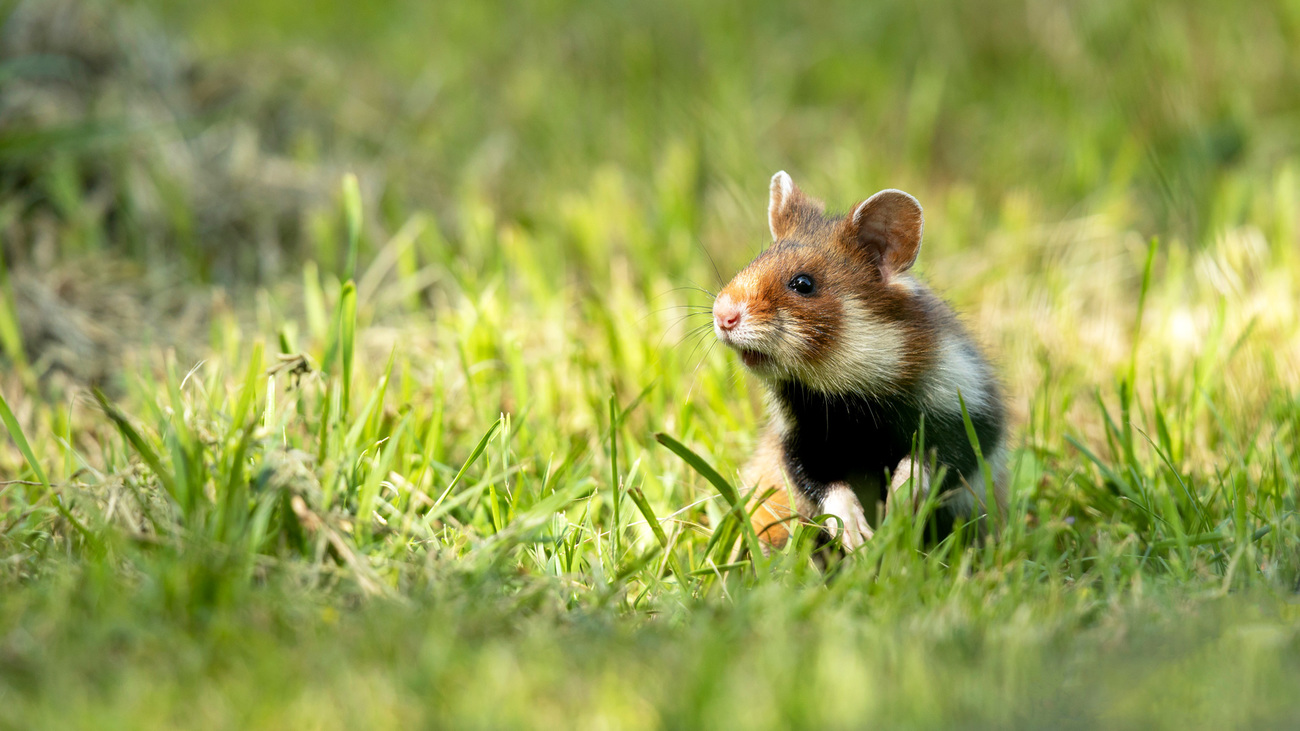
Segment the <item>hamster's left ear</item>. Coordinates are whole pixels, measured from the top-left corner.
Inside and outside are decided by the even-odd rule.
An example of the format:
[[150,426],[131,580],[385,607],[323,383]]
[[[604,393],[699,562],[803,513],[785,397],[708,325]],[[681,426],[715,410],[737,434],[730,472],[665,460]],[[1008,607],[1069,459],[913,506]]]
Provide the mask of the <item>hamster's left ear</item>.
[[824,207],[822,203],[805,195],[794,183],[789,175],[784,171],[779,171],[771,177],[768,215],[770,228],[774,242],[794,234],[800,226],[821,212]]
[[923,231],[923,213],[919,202],[912,196],[900,190],[886,189],[875,194],[855,207],[844,223],[843,234],[846,241],[861,248],[879,268],[883,279],[888,281],[891,276],[904,272],[914,264],[919,252]]

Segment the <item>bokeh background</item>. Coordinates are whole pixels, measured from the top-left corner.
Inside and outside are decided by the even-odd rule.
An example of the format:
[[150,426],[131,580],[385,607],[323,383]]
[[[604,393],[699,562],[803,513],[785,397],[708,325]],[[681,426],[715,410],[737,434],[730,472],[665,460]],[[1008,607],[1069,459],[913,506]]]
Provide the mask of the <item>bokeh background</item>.
[[[0,386],[22,440],[0,442],[0,688],[23,722],[112,719],[131,727],[185,723],[194,697],[211,726],[400,726],[431,718],[489,725],[855,725],[863,716],[922,726],[952,722],[1171,725],[1277,723],[1297,717],[1284,680],[1295,673],[1296,501],[1300,420],[1300,2],[1152,2],[559,2],[0,0]],[[901,532],[828,591],[791,556],[758,581],[717,567],[712,528],[728,524],[715,488],[652,437],[669,433],[733,478],[763,418],[760,395],[707,331],[709,295],[766,244],[767,180],[779,169],[838,211],[887,186],[912,192],[926,209],[920,272],[952,303],[998,363],[1014,419],[1016,526],[995,551],[961,546],[922,556]],[[659,541],[629,493],[660,518],[673,547],[654,560]]]
[[[337,185],[343,172],[357,172],[368,215],[359,256],[368,263],[416,212],[427,217],[417,252],[401,274],[449,262],[458,277],[519,277],[508,252],[512,232],[524,234],[544,287],[580,290],[594,306],[624,282],[650,301],[668,284],[714,288],[762,245],[763,182],[778,168],[839,209],[883,187],[901,187],[921,197],[929,219],[924,267],[960,308],[1016,309],[975,317],[995,348],[1006,348],[1013,385],[1033,376],[1017,367],[1052,332],[1030,332],[1036,307],[1057,310],[1037,328],[1085,335],[1089,347],[1125,353],[1124,333],[1090,314],[1127,304],[1149,238],[1158,235],[1168,256],[1195,258],[1222,246],[1224,258],[1257,260],[1294,252],[1299,65],[1293,62],[1298,13],[1292,3],[1262,3],[1228,12],[1210,3],[1069,3],[1047,7],[1016,3],[830,3],[814,8],[720,3],[482,4],[226,2],[201,4],[44,1],[6,4],[2,158],[4,253],[14,279],[26,358],[87,380],[111,378],[128,340],[181,342],[206,336],[212,286],[244,301],[260,288],[299,279],[302,261],[340,277],[346,264]],[[1191,301],[1176,319],[1185,338],[1212,325]],[[439,273],[426,270],[425,287],[406,284],[414,308]],[[627,282],[611,281],[610,265],[620,262]],[[1239,282],[1233,294],[1249,297],[1256,282]]]

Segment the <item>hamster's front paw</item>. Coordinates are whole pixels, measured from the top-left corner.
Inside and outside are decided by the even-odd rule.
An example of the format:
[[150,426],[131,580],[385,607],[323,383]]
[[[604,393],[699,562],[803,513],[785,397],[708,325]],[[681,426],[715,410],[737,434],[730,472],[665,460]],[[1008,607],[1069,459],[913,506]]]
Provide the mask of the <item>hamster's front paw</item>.
[[891,513],[900,499],[899,495],[905,486],[911,481],[910,510],[914,515],[928,496],[931,488],[929,469],[922,463],[915,462],[911,457],[905,457],[899,463],[893,472],[890,486],[887,493],[885,509],[887,514]]
[[844,484],[832,485],[822,501],[821,512],[834,517],[826,521],[829,531],[840,536],[843,547],[848,551],[854,551],[873,536],[873,530],[866,520],[863,507],[851,488]]

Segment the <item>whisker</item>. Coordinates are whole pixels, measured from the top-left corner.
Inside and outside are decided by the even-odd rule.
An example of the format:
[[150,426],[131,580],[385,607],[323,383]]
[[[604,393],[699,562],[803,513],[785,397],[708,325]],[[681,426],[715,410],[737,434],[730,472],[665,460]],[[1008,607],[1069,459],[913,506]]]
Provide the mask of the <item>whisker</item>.
[[[691,318],[701,316],[705,313],[687,313],[676,317],[670,325],[675,326]],[[712,329],[712,317],[707,321],[695,326],[696,329]]]
[[676,310],[686,310],[695,313],[707,314],[712,312],[712,308],[703,306],[695,305],[678,304],[656,309],[647,314],[656,314]]
[[[700,349],[709,339],[704,333],[692,333],[690,337],[692,342],[689,352],[684,359],[688,362],[693,359]],[[683,341],[678,343],[679,348],[686,342],[686,337]]]
[[682,289],[693,289],[693,290],[707,295],[711,298],[716,298],[716,293],[700,286],[694,282],[690,281],[690,286]]
[[734,388],[742,378],[744,374],[743,368],[734,368],[731,373],[731,384]]
[[[688,330],[672,347],[674,350],[681,346],[686,340],[692,337],[700,336],[712,330],[712,323],[704,323]],[[663,337],[667,337],[667,331],[665,330],[656,346],[657,349],[662,346]]]
[[696,339],[690,353],[687,355],[687,360],[693,359],[696,354],[699,350],[706,342],[710,343],[709,349],[718,343],[716,339],[711,339],[702,333],[696,335]]
[[707,359],[712,350],[719,342],[715,339],[705,351],[692,372],[691,382],[683,403],[689,403],[691,399],[695,386],[698,381],[698,374],[699,370]]
[[717,265],[711,254],[705,246],[702,240],[696,238],[695,240],[701,251],[703,251],[708,259],[713,269],[719,286],[722,286],[724,283]]
[[652,301],[658,298],[674,292],[687,291],[692,291],[701,293],[707,295],[711,298],[716,298],[716,293],[692,283],[689,285],[685,285],[671,288],[662,293],[650,299]]
[[[710,315],[712,313],[700,312],[689,312],[677,316],[668,326],[673,327],[685,320],[692,317],[698,317]],[[642,323],[647,319],[653,315],[660,314],[668,310],[661,310],[652,313],[648,313],[637,320],[638,323]]]

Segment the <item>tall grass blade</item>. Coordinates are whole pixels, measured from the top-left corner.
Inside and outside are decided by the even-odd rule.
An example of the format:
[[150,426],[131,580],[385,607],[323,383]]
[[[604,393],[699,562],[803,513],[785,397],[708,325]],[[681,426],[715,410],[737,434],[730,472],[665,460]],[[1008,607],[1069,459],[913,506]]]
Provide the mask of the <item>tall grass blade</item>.
[[621,488],[618,465],[618,438],[619,418],[616,394],[611,394],[609,401],[609,415],[611,470],[611,476],[610,485],[613,521],[610,533],[611,552],[616,562],[619,555],[619,544],[622,527],[620,516]]
[[1159,242],[1158,238],[1153,236],[1149,242],[1143,272],[1136,312],[1128,372],[1127,382],[1136,386],[1137,382],[1137,368],[1138,354],[1141,343],[1142,326],[1145,309],[1150,290],[1153,268]]
[[350,281],[356,279],[356,272],[362,221],[362,208],[359,182],[355,174],[349,173],[343,177],[342,190],[343,200],[346,223],[347,245],[347,253],[343,275],[343,279]]
[[2,393],[0,393],[0,418],[9,434],[38,480],[50,495],[57,510],[91,546],[98,549],[100,542],[96,536],[77,519],[63,503],[62,498],[53,488],[35,455],[18,422]]
[[257,386],[262,372],[263,350],[263,344],[259,341],[254,343],[252,352],[248,359],[248,363],[241,386],[240,394],[233,412],[231,414],[231,424],[238,428],[247,422],[256,398]]
[[498,418],[479,441],[452,480],[435,501],[431,512],[437,508],[456,487],[470,467],[477,461],[486,449],[491,440],[503,424],[503,419]]
[[717,489],[730,506],[734,507],[740,504],[739,496],[735,488],[701,457],[692,450],[666,433],[655,433],[655,439],[662,445],[668,448]]
[[684,584],[688,575],[683,571],[676,556],[672,551],[668,538],[660,522],[642,491],[638,486],[628,490],[627,494],[640,511],[656,540],[667,554],[669,566],[680,582]]
[[[751,554],[751,558],[756,567],[762,563],[761,559],[763,555],[760,544],[749,519],[749,515],[735,488],[701,457],[692,450],[666,433],[655,433],[655,439],[674,453],[717,489],[729,505],[728,517],[734,517],[739,531],[744,538]],[[721,524],[711,539],[711,544],[720,537],[725,549],[729,555],[732,539],[730,535]]]
[[985,511],[993,513],[995,529],[1000,529],[1003,518],[1000,507],[995,499],[996,489],[991,467],[984,458],[978,436],[968,411],[964,397],[958,389],[958,395],[962,418],[969,442],[975,454],[978,468],[985,486]]
[[180,503],[180,498],[174,475],[165,468],[159,455],[130,422],[124,413],[111,403],[97,387],[91,390],[101,408],[159,481],[168,496]]
[[22,336],[21,326],[18,319],[16,301],[8,274],[5,256],[0,255],[0,351],[21,371],[26,375],[28,367]]
[[354,282],[350,280],[343,285],[335,317],[335,340],[323,366],[324,370],[329,371],[333,363],[333,358],[336,353],[341,365],[341,397],[334,410],[339,421],[346,421],[349,413],[355,339],[356,317],[356,288]]

